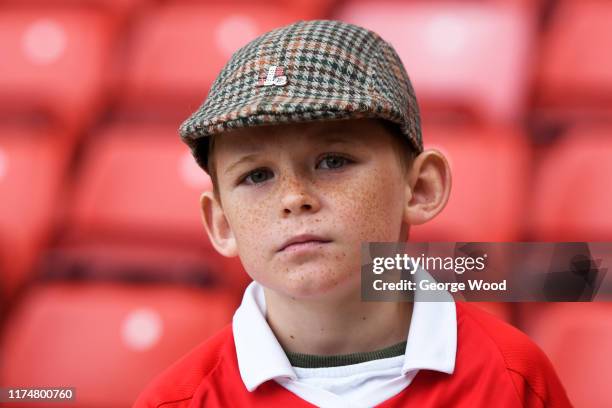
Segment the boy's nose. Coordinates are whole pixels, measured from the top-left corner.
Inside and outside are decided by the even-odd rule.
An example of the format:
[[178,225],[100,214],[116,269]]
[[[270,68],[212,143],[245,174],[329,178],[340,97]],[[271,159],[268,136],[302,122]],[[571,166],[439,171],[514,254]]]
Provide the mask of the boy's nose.
[[283,199],[283,212],[285,215],[294,214],[298,214],[304,212],[315,212],[318,210],[318,206],[315,201],[312,197],[306,194],[299,193],[295,194],[286,195]]
[[318,199],[301,184],[292,183],[292,188],[287,189],[283,192],[281,200],[282,210],[284,216],[291,214],[295,215],[304,212],[315,212],[319,210],[320,204]]

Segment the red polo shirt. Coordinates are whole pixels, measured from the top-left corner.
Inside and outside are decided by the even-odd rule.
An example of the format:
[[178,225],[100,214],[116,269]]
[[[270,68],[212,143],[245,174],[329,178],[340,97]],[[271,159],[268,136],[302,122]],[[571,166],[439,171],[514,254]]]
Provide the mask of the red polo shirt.
[[[572,406],[548,358],[525,334],[472,305],[457,302],[457,350],[455,370],[453,374],[424,370],[420,370],[411,384],[398,394],[377,406],[381,408],[402,407],[533,407],[565,408]],[[260,407],[309,407],[313,406],[272,380],[266,382],[250,393],[245,387],[239,372],[231,325],[229,325],[217,335],[201,344],[155,379],[142,393],[133,408]]]

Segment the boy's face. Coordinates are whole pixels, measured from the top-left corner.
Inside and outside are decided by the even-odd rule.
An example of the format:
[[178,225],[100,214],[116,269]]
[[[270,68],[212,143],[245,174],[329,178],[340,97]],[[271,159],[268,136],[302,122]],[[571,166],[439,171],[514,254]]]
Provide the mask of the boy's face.
[[[239,255],[246,270],[252,278],[268,288],[296,298],[317,297],[351,291],[359,284],[362,242],[400,241],[406,239],[405,209],[411,193],[406,174],[395,150],[399,145],[393,141],[394,136],[376,119],[317,122],[241,129],[224,134],[215,141],[215,161],[221,204],[210,193],[202,202],[205,223],[212,240],[222,247],[221,251],[228,256]],[[304,234],[308,242],[286,246],[287,241]]]

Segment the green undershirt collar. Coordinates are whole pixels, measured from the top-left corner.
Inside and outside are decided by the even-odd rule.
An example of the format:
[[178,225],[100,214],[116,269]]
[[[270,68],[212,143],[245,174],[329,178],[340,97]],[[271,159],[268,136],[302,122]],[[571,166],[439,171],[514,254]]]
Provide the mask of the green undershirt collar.
[[340,355],[316,355],[297,353],[285,351],[291,365],[295,367],[306,368],[316,368],[335,367],[361,363],[369,361],[399,356],[404,355],[407,342],[404,341],[383,349],[376,350],[369,352],[362,352]]

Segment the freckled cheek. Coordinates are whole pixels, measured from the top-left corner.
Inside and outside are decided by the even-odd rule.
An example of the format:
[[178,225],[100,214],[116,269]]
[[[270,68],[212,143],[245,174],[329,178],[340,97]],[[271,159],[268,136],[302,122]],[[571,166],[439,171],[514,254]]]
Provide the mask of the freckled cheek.
[[335,212],[339,220],[346,228],[354,240],[361,242],[395,240],[399,232],[401,222],[402,200],[402,186],[391,182],[388,177],[379,176],[375,171],[359,178],[357,182],[346,186],[336,201],[337,208]]
[[240,249],[245,248],[249,248],[256,252],[260,252],[266,248],[262,245],[270,242],[271,237],[269,212],[263,203],[258,204],[255,200],[239,199],[234,202],[247,203],[249,205],[237,205],[227,209],[227,215]]

